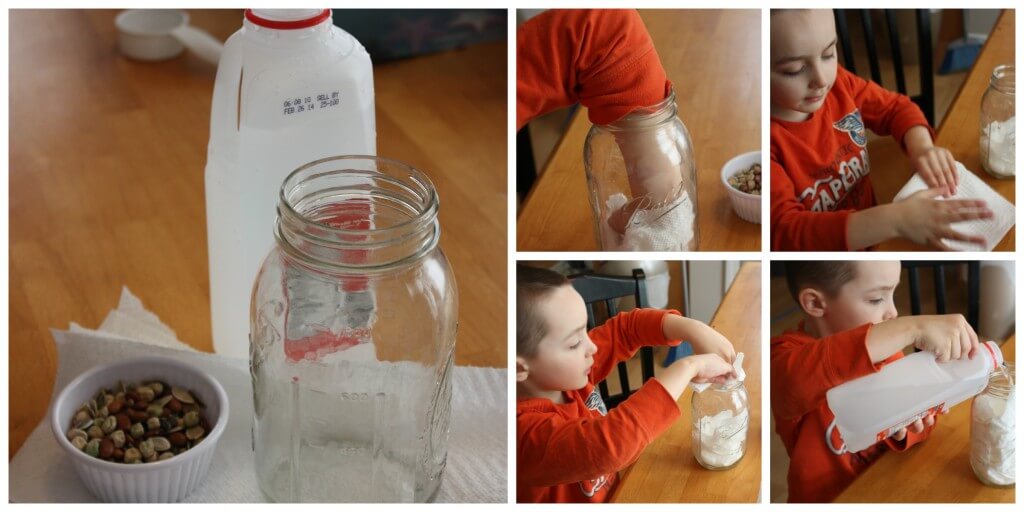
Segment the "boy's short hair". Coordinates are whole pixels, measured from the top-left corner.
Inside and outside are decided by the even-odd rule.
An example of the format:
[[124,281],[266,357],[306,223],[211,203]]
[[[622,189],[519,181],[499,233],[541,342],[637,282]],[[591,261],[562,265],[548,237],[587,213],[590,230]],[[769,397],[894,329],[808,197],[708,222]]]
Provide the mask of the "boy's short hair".
[[537,305],[543,297],[549,294],[558,288],[570,284],[569,280],[563,275],[548,269],[538,268],[517,264],[517,318],[516,322],[517,336],[516,354],[520,356],[529,357],[535,354],[540,341],[547,333],[547,326],[544,318],[538,310]]
[[856,277],[856,261],[785,261],[784,267],[787,283],[794,300],[799,301],[798,296],[801,289],[812,288],[820,291],[829,297],[834,297],[842,286]]

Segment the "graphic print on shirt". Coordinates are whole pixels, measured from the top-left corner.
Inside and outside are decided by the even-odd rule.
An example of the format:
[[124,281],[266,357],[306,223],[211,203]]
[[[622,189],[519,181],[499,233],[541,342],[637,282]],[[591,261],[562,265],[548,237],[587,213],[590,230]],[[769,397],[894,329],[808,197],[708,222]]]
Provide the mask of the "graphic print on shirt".
[[585,405],[588,409],[598,411],[603,416],[607,415],[607,408],[596,386],[586,400]]
[[834,128],[840,131],[846,132],[854,143],[861,147],[865,147],[866,143],[865,126],[858,108],[832,125]]
[[861,179],[869,174],[869,165],[863,121],[857,108],[832,125],[835,129],[848,135],[851,142],[841,144],[837,150],[832,161],[825,167],[813,170],[811,174],[815,179],[814,183],[800,193],[799,198],[810,210],[815,212],[834,211],[847,208],[847,204],[863,204],[863,196],[869,191],[864,187],[857,186]]

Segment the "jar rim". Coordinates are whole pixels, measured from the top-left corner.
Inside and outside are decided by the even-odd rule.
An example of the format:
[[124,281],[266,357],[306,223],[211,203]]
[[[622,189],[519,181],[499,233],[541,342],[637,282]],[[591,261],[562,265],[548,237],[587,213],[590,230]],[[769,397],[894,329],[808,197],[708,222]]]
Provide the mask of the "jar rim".
[[990,78],[990,86],[1001,92],[1009,94],[1015,94],[1015,64],[1003,64],[995,67],[992,72]]
[[[440,238],[438,221],[439,199],[433,184],[425,173],[406,163],[392,159],[370,155],[344,155],[319,159],[299,167],[286,177],[279,192],[278,214],[273,230],[279,247],[291,257],[319,269],[365,272],[390,269],[417,261],[436,249]],[[314,217],[317,207],[331,202],[319,202],[318,194],[333,194],[349,193],[365,198],[371,206],[373,200],[402,204],[405,215],[387,225],[357,228],[338,226]],[[347,261],[336,261],[330,256],[346,253],[354,258]],[[360,162],[347,167],[345,162]],[[366,220],[371,220],[369,207]],[[313,208],[303,208],[304,202]],[[366,261],[358,260],[365,255]]]
[[617,132],[657,126],[676,117],[677,108],[674,87],[664,99],[652,105],[638,108],[633,110],[617,120],[610,123],[595,126],[608,131]]
[[352,161],[365,161],[382,162],[402,169],[410,174],[415,181],[422,185],[427,194],[425,201],[425,207],[415,215],[404,221],[389,226],[372,229],[373,233],[384,233],[401,231],[414,224],[427,222],[436,218],[439,208],[439,200],[434,185],[426,174],[412,166],[398,160],[370,155],[343,155],[323,158],[303,165],[288,174],[279,190],[279,208],[284,207],[286,211],[306,223],[313,225],[327,233],[344,236],[366,235],[367,229],[350,229],[335,227],[328,224],[310,219],[304,214],[296,210],[287,196],[287,192],[295,186],[309,178],[350,171],[343,169],[338,169],[326,171],[298,180],[298,176],[303,172],[313,167],[329,162]]

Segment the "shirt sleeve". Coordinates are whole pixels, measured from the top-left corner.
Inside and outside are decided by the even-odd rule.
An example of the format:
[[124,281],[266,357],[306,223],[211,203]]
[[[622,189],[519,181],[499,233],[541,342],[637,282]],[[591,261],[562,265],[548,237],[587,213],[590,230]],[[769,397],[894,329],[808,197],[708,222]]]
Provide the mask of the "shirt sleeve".
[[665,337],[662,325],[664,317],[669,314],[681,315],[678,311],[644,308],[621,313],[609,319],[603,324],[589,331],[588,335],[597,347],[594,357],[594,364],[591,369],[590,382],[595,384],[605,379],[618,363],[630,359],[642,346],[661,345],[678,345],[682,340],[673,340]]
[[838,80],[846,81],[846,87],[851,93],[861,113],[865,126],[880,135],[891,135],[906,150],[903,139],[907,131],[916,126],[923,126],[927,128],[933,141],[936,135],[921,110],[908,96],[887,90],[874,82],[866,80],[840,67],[838,71]]
[[818,340],[802,341],[787,335],[773,341],[771,347],[771,399],[775,413],[782,419],[793,419],[801,417],[815,409],[826,399],[826,393],[829,389],[856,378],[876,372],[881,367],[872,362],[865,341],[872,325],[866,325]]
[[772,250],[779,251],[849,251],[847,232],[849,217],[853,210],[827,211],[814,211],[807,209],[798,196],[793,183],[780,163],[772,156],[771,162],[770,209]]
[[549,10],[525,22],[517,31],[517,130],[536,116],[579,102],[588,108],[590,121],[595,124],[607,124],[615,121],[637,108],[656,104],[668,96],[671,88],[652,41],[638,13],[634,10],[605,9],[601,10]]
[[518,485],[541,487],[584,481],[621,470],[634,462],[649,444],[672,425],[680,415],[677,404],[658,381],[652,379],[606,415],[594,418],[568,418],[548,413],[522,413],[517,419],[517,471]]

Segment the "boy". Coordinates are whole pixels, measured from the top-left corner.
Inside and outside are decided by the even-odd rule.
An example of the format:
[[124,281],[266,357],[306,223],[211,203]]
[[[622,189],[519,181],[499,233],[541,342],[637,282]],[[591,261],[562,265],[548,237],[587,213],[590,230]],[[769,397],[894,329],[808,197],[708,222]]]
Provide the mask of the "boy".
[[[908,97],[888,91],[843,69],[837,63],[836,33],[832,10],[772,10],[770,35],[771,197],[772,250],[861,250],[890,239],[902,238],[948,251],[943,239],[983,243],[982,237],[956,232],[950,224],[965,220],[991,218],[992,213],[981,200],[934,200],[941,195],[954,195],[958,182],[954,158],[948,150],[933,145],[933,133],[919,108]],[[876,205],[869,177],[870,168],[866,148],[865,126],[878,134],[892,134],[910,158],[912,167],[931,188],[896,204]]]
[[930,415],[897,432],[894,436],[860,452],[835,455],[826,443],[837,449],[843,445],[838,430],[827,441],[824,435],[834,417],[826,402],[826,392],[835,386],[874,372],[903,356],[902,350],[909,345],[935,353],[940,363],[952,359],[973,358],[978,350],[978,337],[962,315],[945,315],[898,317],[893,301],[893,293],[900,280],[900,263],[881,261],[787,261],[784,266],[790,291],[802,310],[804,318],[797,328],[771,339],[771,404],[777,431],[790,457],[788,480],[789,502],[831,502],[885,450],[903,451],[928,437],[936,419]]
[[[517,401],[517,502],[605,502],[617,483],[616,472],[634,462],[646,446],[680,416],[676,401],[690,382],[721,382],[734,375],[731,363],[736,353],[728,340],[705,324],[680,316],[678,312],[652,309],[638,309],[615,316],[590,332],[586,331],[587,314],[583,300],[564,276],[548,270],[517,266],[517,352],[516,363]],[[609,412],[595,386],[621,361],[628,359],[643,345],[678,345],[681,337],[690,341],[697,354],[675,362]]]

